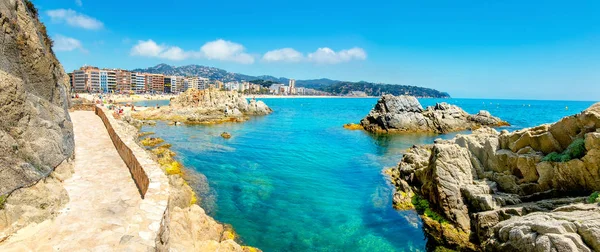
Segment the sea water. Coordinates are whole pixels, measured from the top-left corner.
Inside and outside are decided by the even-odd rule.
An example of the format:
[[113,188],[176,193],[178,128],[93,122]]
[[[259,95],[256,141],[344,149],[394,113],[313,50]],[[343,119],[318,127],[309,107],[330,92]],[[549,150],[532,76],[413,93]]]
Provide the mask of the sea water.
[[[360,121],[378,100],[373,98],[339,99],[312,98],[308,99],[263,99],[274,111],[271,115],[256,117],[244,123],[231,123],[207,126],[171,126],[160,122],[155,127],[147,126],[142,130],[151,131],[173,145],[172,149],[179,155],[175,157],[187,167],[205,175],[210,189],[201,195],[201,206],[218,221],[232,224],[242,243],[268,251],[424,251],[426,242],[421,223],[415,211],[399,211],[392,208],[393,189],[381,170],[397,165],[403,151],[415,144],[431,143],[435,138],[450,138],[456,135],[418,135],[414,134],[378,136],[361,131],[344,130],[343,124]],[[424,107],[443,101],[458,105],[470,113],[487,110],[512,124],[504,129],[513,130],[554,122],[565,116],[579,113],[594,102],[495,100],[463,99],[419,99]],[[224,131],[231,133],[232,139],[224,139],[219,136]]]

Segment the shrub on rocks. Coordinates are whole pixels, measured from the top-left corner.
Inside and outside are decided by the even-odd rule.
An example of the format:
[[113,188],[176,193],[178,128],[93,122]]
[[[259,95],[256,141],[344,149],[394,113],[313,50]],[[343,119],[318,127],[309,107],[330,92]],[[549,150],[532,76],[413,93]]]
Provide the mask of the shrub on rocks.
[[541,161],[558,162],[567,162],[573,159],[578,159],[584,157],[586,152],[585,143],[583,138],[578,138],[569,145],[566,150],[561,153],[553,152],[545,156]]

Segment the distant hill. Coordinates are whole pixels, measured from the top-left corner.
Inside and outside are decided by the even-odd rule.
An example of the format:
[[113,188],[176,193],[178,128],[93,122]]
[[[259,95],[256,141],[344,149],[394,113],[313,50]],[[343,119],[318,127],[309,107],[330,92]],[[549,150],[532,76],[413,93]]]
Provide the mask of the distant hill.
[[[441,98],[450,97],[447,93],[432,89],[413,86],[389,84],[378,84],[361,81],[362,82],[351,82],[327,79],[326,77],[321,79],[301,80],[296,80],[296,86],[316,89],[338,95],[343,95],[347,94],[351,91],[363,91],[370,96],[379,96],[383,93],[387,93],[396,95],[405,94],[421,97],[434,97]],[[160,64],[153,67],[142,69],[134,69],[131,71],[170,75],[189,76],[198,76],[206,78],[220,80],[225,82],[232,81],[250,81],[271,82],[287,84],[290,79],[283,77],[276,77],[268,75],[257,76],[253,76],[236,73],[232,73],[222,69],[212,67],[197,65],[189,65],[176,67],[166,64]]]
[[353,91],[363,91],[369,96],[381,96],[382,94],[405,95],[410,95],[418,97],[450,98],[448,93],[439,91],[434,89],[412,86],[403,85],[381,84],[372,83],[361,81],[359,82],[340,82],[319,88],[319,90],[340,95],[346,95]]

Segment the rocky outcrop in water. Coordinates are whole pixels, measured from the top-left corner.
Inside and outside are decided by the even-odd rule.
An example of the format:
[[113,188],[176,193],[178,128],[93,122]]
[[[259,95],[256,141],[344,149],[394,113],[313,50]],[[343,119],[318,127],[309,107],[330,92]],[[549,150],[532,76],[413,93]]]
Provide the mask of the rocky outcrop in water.
[[445,103],[438,103],[434,106],[431,106],[424,109],[415,97],[400,95],[402,96],[384,95],[370,112],[361,122],[361,126],[367,131],[377,133],[412,132],[418,132],[445,133],[478,128],[482,126],[505,126],[510,125],[496,117],[491,116],[488,111],[482,110],[478,114],[472,115],[468,114],[458,106]]
[[490,128],[481,128],[468,135],[459,135],[451,140],[438,140],[432,145],[414,146],[404,156],[398,167],[388,170],[397,189],[394,198],[395,207],[403,209],[416,208],[421,215],[425,229],[433,241],[446,246],[463,250],[512,251],[600,251],[600,207],[586,196],[595,191],[600,191],[600,102],[577,115],[566,117],[553,124],[524,129],[510,133],[506,131],[499,132]]
[[238,122],[247,120],[249,116],[266,115],[273,112],[264,102],[253,99],[248,101],[239,93],[235,91],[223,91],[215,89],[198,90],[194,89],[190,89],[172,99],[169,106],[161,107],[157,109],[153,108],[146,109],[133,114],[135,118],[146,120],[164,120],[189,123],[190,124],[212,123],[225,122]]
[[51,175],[53,170],[73,156],[74,148],[73,127],[67,111],[69,104],[69,79],[52,51],[52,43],[46,33],[45,26],[37,19],[37,11],[29,1],[5,0],[0,3],[0,157],[0,240],[7,233],[32,221],[40,221],[50,216],[68,201],[68,196],[60,184],[60,179],[50,178],[37,182]]

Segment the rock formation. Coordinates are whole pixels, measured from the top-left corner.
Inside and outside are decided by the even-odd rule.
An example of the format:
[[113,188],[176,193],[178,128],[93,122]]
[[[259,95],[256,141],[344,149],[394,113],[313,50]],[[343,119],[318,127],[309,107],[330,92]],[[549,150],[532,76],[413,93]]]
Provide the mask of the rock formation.
[[489,112],[484,110],[474,115],[470,115],[456,105],[451,105],[443,102],[423,109],[421,105],[415,97],[400,95],[402,96],[384,95],[370,112],[361,122],[361,126],[367,131],[377,133],[410,132],[428,132],[441,134],[451,132],[478,128],[482,126],[505,126],[510,125],[496,117],[491,116]]
[[54,169],[73,156],[74,148],[73,127],[67,111],[69,104],[69,79],[52,51],[52,42],[46,34],[46,27],[37,19],[37,11],[30,1],[12,0],[3,0],[0,4],[0,169],[0,198],[2,203],[0,207],[0,240],[8,232],[33,221],[39,221],[48,217],[68,201],[68,196],[60,184],[64,176],[53,176],[38,183],[43,178],[50,176]]
[[[397,167],[387,171],[391,176],[397,190],[394,196],[395,207],[403,209],[415,208],[420,212],[426,231],[434,242],[463,250],[512,251],[600,251],[600,208],[597,203],[589,204],[587,196],[596,191],[600,191],[600,102],[579,114],[563,118],[559,122],[521,130],[510,133],[506,131],[499,132],[487,127],[476,130],[471,135],[459,135],[451,140],[437,140],[433,145],[415,146],[408,150]],[[560,161],[549,161],[555,156],[560,156]]]
[[171,144],[165,144],[163,139],[156,137],[146,137],[154,133],[139,133],[137,126],[128,116],[124,116],[112,126],[122,139],[134,140],[139,139],[138,144],[147,150],[158,165],[163,169],[169,180],[169,190],[168,208],[163,215],[160,229],[155,241],[157,251],[224,251],[247,252],[259,252],[257,248],[241,245],[235,241],[236,237],[234,230],[230,225],[219,223],[206,213],[198,204],[200,200],[196,190],[208,192],[208,183],[205,176],[192,170],[185,169],[182,164],[175,160],[176,153],[170,150]]
[[191,124],[214,123],[230,121],[237,122],[247,120],[248,116],[265,115],[272,113],[272,110],[263,102],[252,99],[248,102],[242,95],[235,91],[222,91],[215,89],[198,90],[194,89],[190,89],[172,99],[169,106],[161,107],[157,109],[151,108],[136,112],[133,116],[138,119],[149,120],[153,119],[158,120],[165,120],[179,122],[183,122]]

